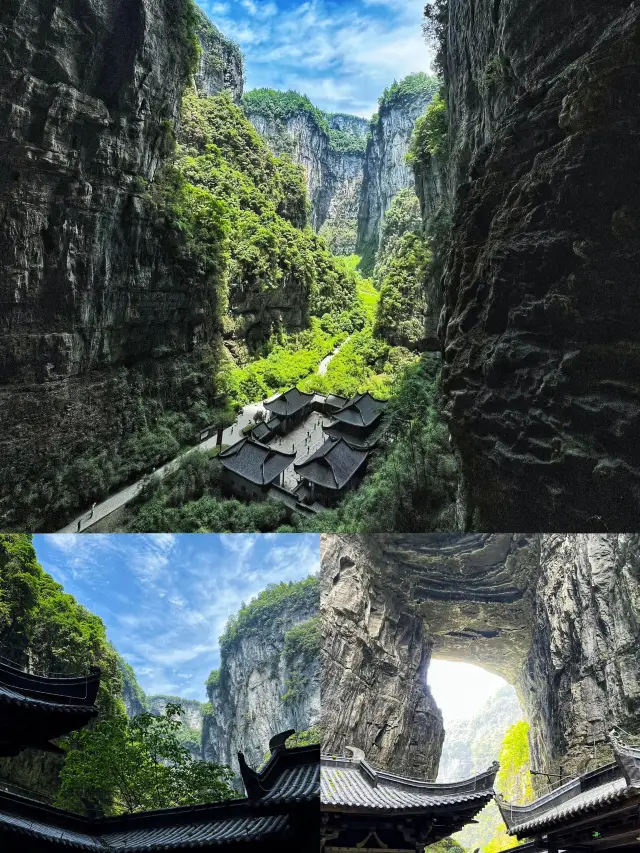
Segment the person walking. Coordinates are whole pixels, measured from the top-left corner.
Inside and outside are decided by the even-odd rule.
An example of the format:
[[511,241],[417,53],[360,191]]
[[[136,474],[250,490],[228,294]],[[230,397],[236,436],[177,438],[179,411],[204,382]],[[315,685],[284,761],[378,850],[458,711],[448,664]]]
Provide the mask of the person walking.
[[91,510],[89,516],[90,520],[94,515],[94,511],[96,506],[96,502],[95,501],[92,505]]
[[79,519],[77,523],[77,532],[79,533],[81,529],[81,519]]

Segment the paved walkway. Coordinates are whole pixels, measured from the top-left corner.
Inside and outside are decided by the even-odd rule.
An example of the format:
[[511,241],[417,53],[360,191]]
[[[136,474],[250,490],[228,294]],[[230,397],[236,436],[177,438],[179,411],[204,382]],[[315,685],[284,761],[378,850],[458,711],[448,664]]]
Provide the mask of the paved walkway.
[[[325,437],[322,429],[323,415],[313,411],[307,420],[285,436],[279,436],[270,443],[272,448],[288,453],[296,453],[295,463],[301,463],[324,443]],[[284,487],[290,490],[294,490],[298,484],[299,480],[293,463],[284,471]]]
[[337,356],[340,351],[348,342],[352,336],[350,336],[341,344],[328,356],[320,363],[317,373],[321,376],[325,376],[327,372],[329,365],[333,359]]
[[[77,517],[58,532],[63,533],[77,533],[87,529],[134,499],[147,481],[149,474],[136,482],[122,489],[96,505],[92,511],[86,511]],[[255,414],[260,410],[264,411],[263,402],[258,402],[244,407],[235,424],[223,431],[223,444],[231,445],[239,441],[242,436],[242,429],[253,422]],[[183,456],[194,451],[204,451],[213,449],[217,444],[217,433],[212,437],[187,451],[175,459],[156,469],[154,473],[162,478],[177,469]]]

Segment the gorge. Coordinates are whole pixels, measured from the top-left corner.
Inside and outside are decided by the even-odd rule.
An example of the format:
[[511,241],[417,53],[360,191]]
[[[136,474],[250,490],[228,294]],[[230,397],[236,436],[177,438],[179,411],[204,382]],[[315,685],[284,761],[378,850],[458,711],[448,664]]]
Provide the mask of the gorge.
[[[81,511],[185,452],[203,429],[226,427],[240,407],[302,382],[317,386],[316,367],[349,337],[322,389],[334,395],[369,391],[393,398],[389,426],[361,490],[333,512],[309,523],[297,513],[248,512],[243,524],[254,529],[385,530],[630,530],[640,508],[636,331],[638,194],[634,169],[639,10],[626,0],[557,8],[548,2],[436,0],[425,8],[428,41],[437,48],[437,78],[415,73],[385,89],[373,120],[319,110],[305,95],[262,88],[246,92],[242,52],[189,0],[82,3],[60,0],[53,11],[44,0],[9,1],[0,12],[5,61],[0,71],[0,134],[3,168],[0,180],[0,517],[3,529],[58,529]],[[217,507],[198,517],[197,529],[224,529],[216,489],[205,487]],[[356,254],[360,272],[340,256]],[[374,294],[363,285],[362,274],[373,277]]]

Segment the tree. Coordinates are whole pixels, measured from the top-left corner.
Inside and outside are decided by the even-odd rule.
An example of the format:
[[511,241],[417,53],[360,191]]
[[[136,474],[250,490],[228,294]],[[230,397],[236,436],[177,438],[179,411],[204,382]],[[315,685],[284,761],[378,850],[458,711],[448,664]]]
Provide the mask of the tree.
[[225,800],[237,796],[230,784],[233,774],[229,768],[213,763],[195,760],[180,739],[182,706],[169,703],[161,717],[144,712],[130,720],[123,715],[101,720],[94,728],[85,729],[76,736],[74,743],[67,741],[67,753],[61,776],[61,788],[55,804],[68,809],[85,812],[91,809],[106,815],[111,815]]

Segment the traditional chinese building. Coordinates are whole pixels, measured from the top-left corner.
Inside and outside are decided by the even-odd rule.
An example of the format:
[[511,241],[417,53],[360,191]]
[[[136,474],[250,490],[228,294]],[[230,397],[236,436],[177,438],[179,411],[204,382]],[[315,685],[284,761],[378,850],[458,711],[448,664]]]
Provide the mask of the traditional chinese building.
[[332,416],[334,420],[327,428],[341,431],[347,437],[351,435],[360,439],[366,439],[378,425],[389,403],[375,399],[369,392],[355,396],[340,408],[333,412]]
[[528,805],[516,806],[496,798],[509,834],[520,839],[530,839],[529,849],[542,853],[593,853],[612,850],[623,852],[640,850],[640,750],[623,743],[612,733],[610,739],[613,745],[615,761],[597,770],[588,772],[562,785]]
[[34,748],[54,752],[63,752],[51,741],[84,727],[97,713],[95,703],[100,681],[100,671],[94,668],[89,675],[74,678],[62,677],[46,677],[27,673],[4,663],[0,663],[0,756],[6,757],[18,755],[23,749]]
[[281,394],[273,400],[263,403],[264,407],[280,420],[279,432],[285,434],[308,417],[312,409],[313,394],[304,394],[295,387]]
[[318,745],[286,749],[285,741],[293,732],[286,732],[271,740],[271,758],[262,770],[255,771],[248,767],[240,754],[241,773],[247,794],[245,798],[225,802],[146,812],[110,818],[90,819],[12,794],[0,793],[0,849],[5,853],[51,853],[71,849],[82,851],[118,851],[124,853],[154,853],[192,849],[211,850],[221,853],[303,853],[319,849],[319,773],[320,753]]
[[243,438],[236,444],[219,454],[218,458],[223,466],[223,482],[228,491],[242,498],[263,500],[272,486],[282,484],[284,471],[295,461],[295,453],[291,454],[284,453],[251,438]]
[[280,418],[274,416],[267,421],[261,421],[252,429],[250,434],[253,439],[263,443],[267,443],[273,439],[280,430],[281,426],[281,422]]
[[473,819],[493,797],[493,786],[498,765],[493,765],[487,772],[461,782],[441,783],[419,781],[376,770],[366,761],[363,751],[348,747],[352,758],[322,756],[321,769],[322,852],[327,853],[377,853],[383,850],[399,853],[423,853],[425,847],[451,835]]
[[293,466],[300,476],[307,496],[306,503],[318,502],[330,506],[342,500],[347,492],[357,486],[364,476],[369,453],[367,449],[355,447],[343,438],[329,438],[320,448],[303,462]]

